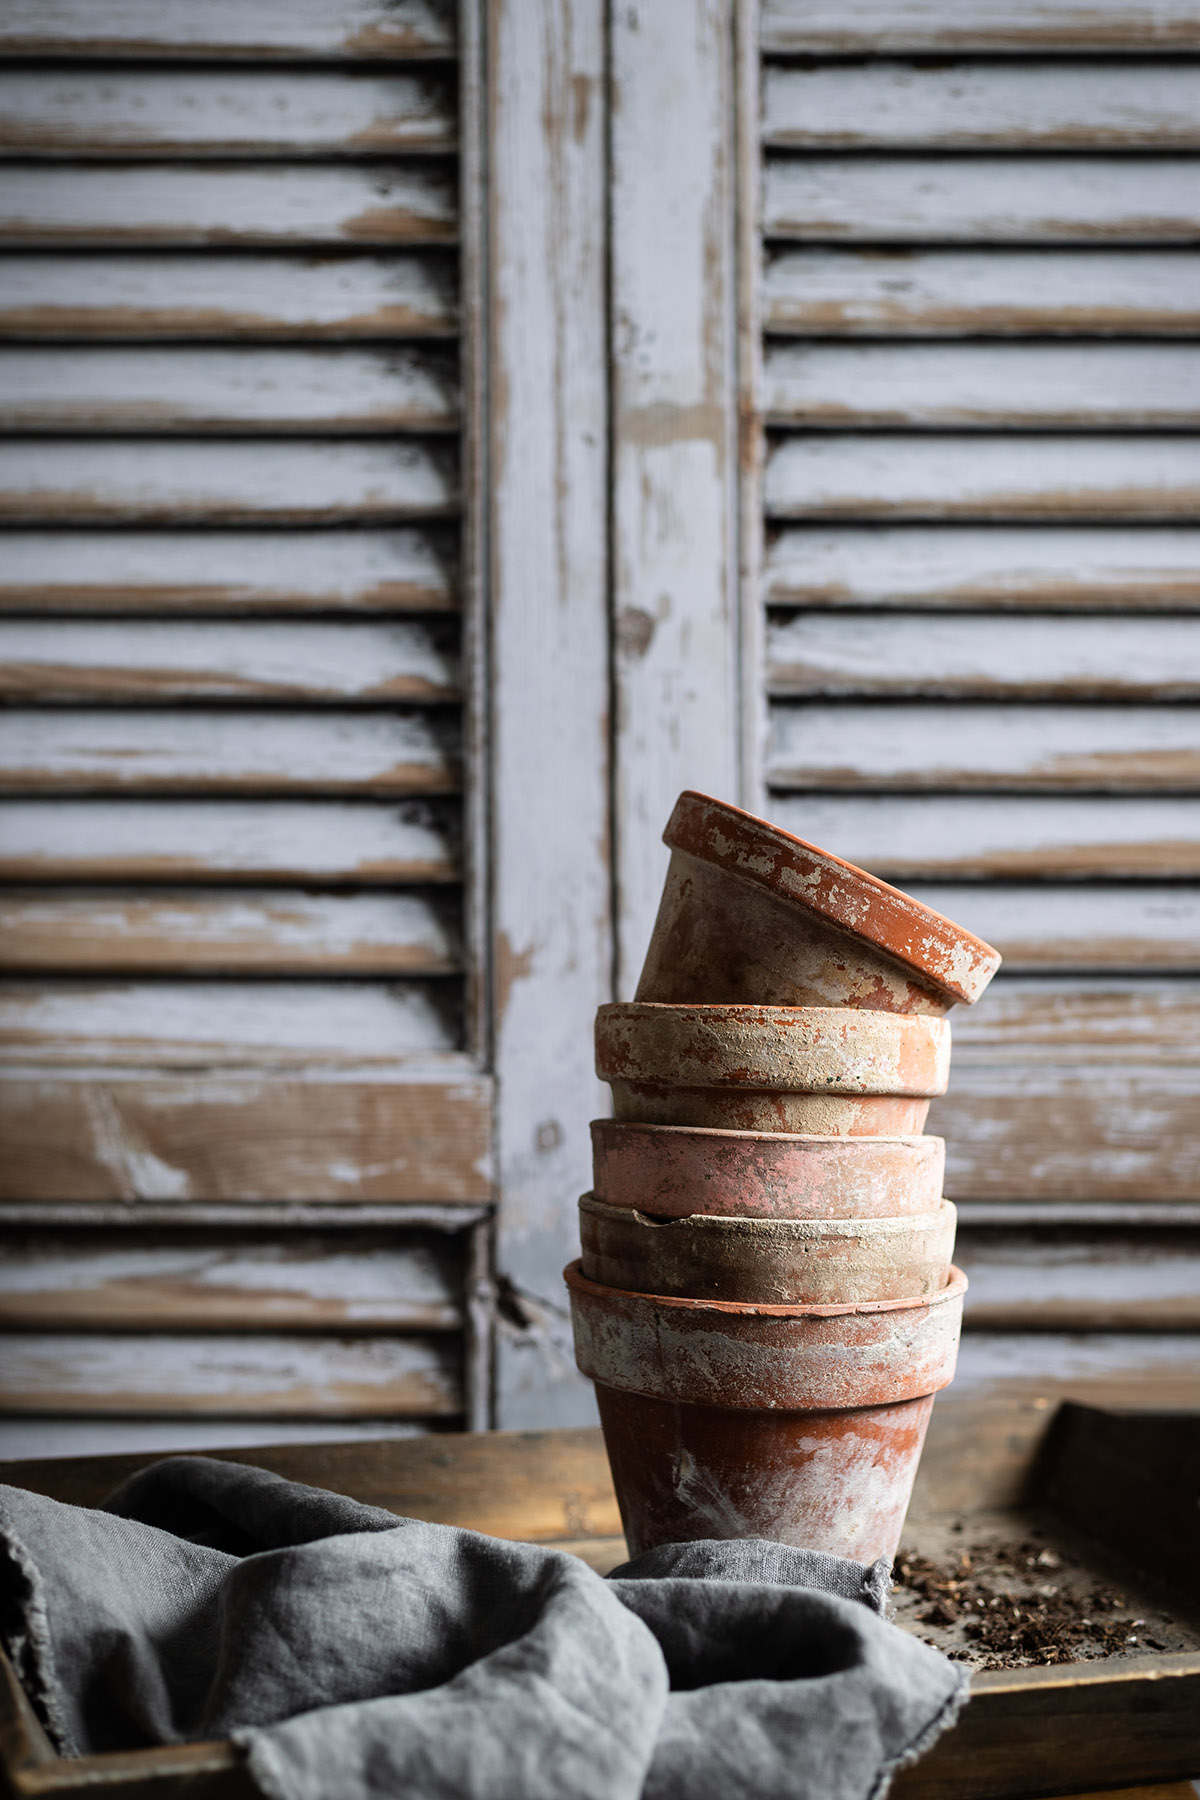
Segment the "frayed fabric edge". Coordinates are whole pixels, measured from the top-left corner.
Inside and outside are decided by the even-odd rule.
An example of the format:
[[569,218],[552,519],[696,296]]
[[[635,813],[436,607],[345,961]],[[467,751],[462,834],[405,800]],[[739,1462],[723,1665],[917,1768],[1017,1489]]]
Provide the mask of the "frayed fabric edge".
[[290,1800],[289,1790],[274,1750],[260,1729],[245,1728],[231,1732],[231,1740],[242,1750],[254,1781],[267,1800]]
[[10,1595],[0,1605],[0,1633],[5,1649],[33,1707],[58,1754],[73,1758],[79,1755],[59,1697],[51,1631],[40,1572],[23,1543],[5,1522],[0,1520],[0,1550],[16,1578]]
[[905,1750],[884,1764],[868,1796],[868,1800],[883,1800],[895,1775],[916,1763],[948,1729],[955,1724],[969,1698],[969,1680],[966,1670],[955,1666],[955,1686],[932,1719]]

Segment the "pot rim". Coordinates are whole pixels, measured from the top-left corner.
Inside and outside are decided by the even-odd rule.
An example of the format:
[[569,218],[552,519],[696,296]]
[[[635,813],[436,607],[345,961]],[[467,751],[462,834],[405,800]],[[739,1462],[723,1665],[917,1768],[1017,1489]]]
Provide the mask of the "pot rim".
[[580,1258],[576,1258],[562,1271],[567,1288],[597,1299],[612,1297],[625,1304],[631,1299],[652,1303],[656,1307],[698,1314],[714,1314],[719,1318],[767,1317],[787,1319],[824,1318],[926,1309],[956,1301],[967,1292],[968,1281],[964,1272],[952,1263],[946,1285],[932,1295],[911,1296],[890,1300],[789,1305],[727,1301],[649,1294],[634,1290],[616,1288],[595,1282],[583,1275]]
[[868,1138],[837,1138],[815,1133],[791,1133],[743,1130],[721,1127],[662,1124],[605,1117],[590,1121],[589,1130],[614,1128],[622,1133],[657,1134],[743,1141],[748,1144],[762,1142],[801,1146],[815,1150],[865,1144],[882,1146],[897,1145],[911,1146],[937,1144],[945,1141],[934,1134],[908,1134],[880,1135]]
[[901,1236],[935,1229],[948,1221],[947,1207],[956,1221],[958,1212],[953,1202],[943,1197],[936,1206],[921,1213],[822,1218],[707,1213],[701,1210],[681,1215],[656,1215],[632,1206],[613,1205],[590,1190],[579,1197],[579,1207],[616,1223],[632,1221],[655,1232],[699,1224],[700,1229],[748,1228],[750,1236],[761,1233],[764,1238],[786,1237],[826,1239]]
[[979,998],[1002,962],[998,950],[940,913],[857,866],[752,813],[696,790],[682,791],[662,836],[667,845],[769,893],[777,900],[804,908],[859,942],[888,957],[953,999],[971,1004]]

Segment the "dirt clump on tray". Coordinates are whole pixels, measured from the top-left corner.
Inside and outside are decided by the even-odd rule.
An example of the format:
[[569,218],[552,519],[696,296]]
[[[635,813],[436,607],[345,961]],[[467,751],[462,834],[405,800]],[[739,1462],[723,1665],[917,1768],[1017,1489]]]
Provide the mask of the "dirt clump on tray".
[[1013,1669],[1070,1663],[1087,1658],[1167,1648],[1144,1633],[1145,1619],[1129,1617],[1125,1598],[1119,1591],[1095,1584],[1083,1592],[1054,1579],[1062,1560],[1056,1552],[1036,1542],[974,1546],[943,1563],[917,1552],[900,1550],[894,1569],[894,1585],[922,1602],[914,1617],[918,1625],[953,1629],[961,1648],[931,1638],[951,1656],[985,1669]]

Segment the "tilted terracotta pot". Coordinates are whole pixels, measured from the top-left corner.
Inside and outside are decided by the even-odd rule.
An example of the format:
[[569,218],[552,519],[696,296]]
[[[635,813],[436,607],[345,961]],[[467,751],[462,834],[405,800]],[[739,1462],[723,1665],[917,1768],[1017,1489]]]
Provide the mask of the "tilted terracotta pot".
[[953,1375],[966,1279],[957,1269],[936,1296],[835,1306],[752,1306],[623,1292],[588,1281],[575,1263],[567,1271],[578,1365],[594,1382],[619,1504],[632,1554],[662,1542],[757,1535],[863,1560],[895,1553],[934,1395]]
[[851,1138],[651,1125],[606,1119],[591,1122],[595,1197],[613,1206],[632,1206],[652,1214],[676,1218],[699,1212],[711,1215],[772,1218],[860,1219],[926,1212],[937,1206],[942,1196],[945,1154],[944,1139],[933,1136]]
[[609,1207],[588,1194],[580,1200],[581,1270],[587,1278],[603,1285],[650,1294],[791,1305],[887,1300],[935,1293],[946,1285],[954,1246],[956,1208],[947,1201],[925,1215],[855,1220],[806,1220],[727,1218],[700,1215],[674,1220],[655,1220],[634,1209]]
[[998,951],[937,912],[851,864],[743,810],[689,790],[680,796],[663,836],[672,854],[657,921],[635,997],[665,1002],[749,1002],[774,1005],[864,1008],[896,1013],[941,1014],[957,1001],[976,1001],[1001,963]]
[[596,1072],[611,1085],[616,1118],[654,1123],[825,1135],[905,1135],[922,1130],[930,1098],[946,1091],[951,1037],[945,1019],[833,1008],[789,1008],[743,1005],[671,1005],[635,1002],[601,1005],[596,1016]]
[[633,1557],[659,1544],[705,1539],[762,1537],[867,1563],[897,1553],[934,1396],[840,1411],[740,1411],[664,1401],[595,1384],[597,1402],[629,1552]]

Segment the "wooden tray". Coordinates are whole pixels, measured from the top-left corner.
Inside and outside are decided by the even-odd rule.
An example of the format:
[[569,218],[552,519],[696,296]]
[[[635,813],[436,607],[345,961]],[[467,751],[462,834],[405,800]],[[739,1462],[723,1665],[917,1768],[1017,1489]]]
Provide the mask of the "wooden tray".
[[[982,1415],[959,1407],[936,1414],[905,1538],[905,1547],[940,1559],[951,1544],[1039,1533],[1063,1567],[1085,1580],[1120,1582],[1126,1600],[1181,1646],[1165,1653],[1135,1651],[1057,1667],[991,1671],[972,1675],[972,1698],[958,1725],[892,1787],[899,1800],[1012,1800],[1200,1775],[1200,1414],[1109,1411],[1067,1403],[1053,1413],[1015,1404]],[[598,1431],[447,1435],[360,1444],[287,1446],[217,1453],[405,1514],[571,1550],[603,1572],[621,1560],[625,1548]],[[252,1800],[257,1792],[234,1745],[218,1742],[73,1759],[56,1757],[9,1664],[0,1655],[0,1760],[9,1795],[81,1800],[102,1790],[108,1800]],[[92,1505],[153,1455],[0,1464],[0,1480],[76,1504]],[[938,1632],[911,1620],[923,1636]]]

